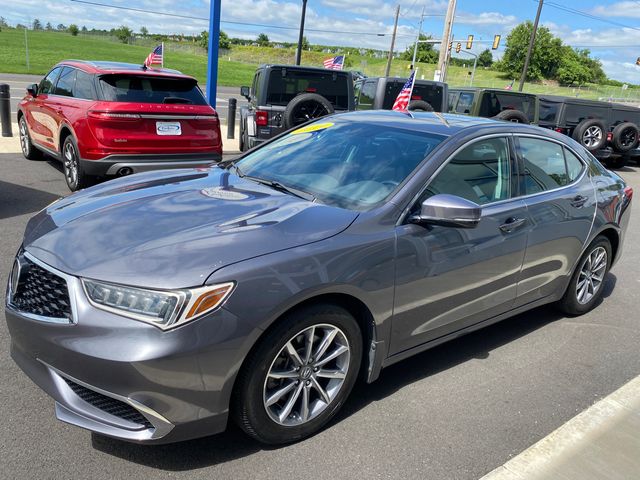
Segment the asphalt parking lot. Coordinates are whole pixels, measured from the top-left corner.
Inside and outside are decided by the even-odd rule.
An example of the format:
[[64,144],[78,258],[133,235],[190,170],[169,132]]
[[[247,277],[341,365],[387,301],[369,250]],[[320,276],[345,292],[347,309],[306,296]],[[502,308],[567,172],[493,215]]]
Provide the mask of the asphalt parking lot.
[[[16,479],[157,478],[222,479],[312,478],[317,479],[400,478],[405,479],[476,479],[508,460],[589,406],[640,373],[640,316],[637,312],[640,295],[640,207],[635,205],[623,255],[607,280],[604,301],[593,312],[578,318],[565,318],[550,307],[539,308],[424,353],[386,369],[375,384],[357,386],[345,408],[324,432],[297,444],[279,448],[264,448],[232,427],[226,433],[180,444],[155,447],[134,445],[94,435],[55,420],[52,401],[15,367],[9,355],[9,338],[4,321],[0,323],[0,477]],[[0,154],[0,283],[3,289],[27,219],[59,196],[69,194],[56,162],[24,160],[20,154]],[[640,195],[640,168],[634,164],[619,172]]]

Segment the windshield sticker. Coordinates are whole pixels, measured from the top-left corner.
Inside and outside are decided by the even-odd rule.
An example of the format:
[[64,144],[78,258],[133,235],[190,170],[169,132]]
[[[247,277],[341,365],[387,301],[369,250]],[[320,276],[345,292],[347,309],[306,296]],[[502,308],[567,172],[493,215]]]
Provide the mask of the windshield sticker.
[[304,134],[300,134],[292,135],[297,132],[292,132],[292,134],[284,137],[279,141],[277,142],[276,146],[286,146],[301,142],[306,140],[312,137],[311,133]]
[[309,125],[310,126],[303,127],[290,133],[294,135],[314,132],[326,129],[331,127],[335,124],[330,122],[324,122],[326,123],[321,123]]

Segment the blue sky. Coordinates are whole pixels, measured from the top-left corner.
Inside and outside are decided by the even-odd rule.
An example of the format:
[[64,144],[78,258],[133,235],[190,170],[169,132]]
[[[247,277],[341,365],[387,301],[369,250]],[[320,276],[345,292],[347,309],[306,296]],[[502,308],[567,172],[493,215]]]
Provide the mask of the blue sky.
[[[640,67],[635,67],[635,60],[640,54],[640,1],[600,0],[546,0],[540,22],[570,45],[591,48],[594,56],[600,58],[609,77],[640,84]],[[324,31],[306,31],[311,43],[388,48],[396,2],[388,0],[308,0],[307,28]],[[110,28],[124,23],[137,32],[144,25],[152,32],[177,33],[197,33],[207,28],[206,20],[184,19],[92,6],[65,0],[20,0],[12,3],[0,13],[11,23],[28,23],[35,17],[44,22],[85,25],[89,28]],[[302,1],[270,0],[222,0],[222,29],[232,36],[253,38],[260,32],[266,32],[273,41],[296,41]],[[524,20],[534,18],[538,0],[458,0],[453,33],[456,38],[464,39],[472,33],[477,41],[473,50],[481,50],[497,33],[505,37],[513,26]],[[430,16],[425,18],[424,30],[437,38],[441,36],[447,0],[402,0],[398,34],[397,49],[404,50],[415,38],[422,6]],[[209,6],[208,0],[114,0],[91,0],[104,3],[207,18]],[[285,26],[291,29],[239,25],[223,21]],[[567,12],[562,7],[580,11]],[[331,33],[326,30],[353,33]]]

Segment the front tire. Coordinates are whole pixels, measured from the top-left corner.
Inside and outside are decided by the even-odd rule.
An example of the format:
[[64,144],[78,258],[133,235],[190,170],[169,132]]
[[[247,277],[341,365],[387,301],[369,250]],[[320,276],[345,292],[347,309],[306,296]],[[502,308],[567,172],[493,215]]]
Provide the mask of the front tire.
[[234,394],[232,409],[234,420],[250,436],[266,444],[283,444],[300,440],[316,433],[337,413],[349,395],[358,376],[362,355],[362,335],[357,322],[345,309],[331,305],[315,305],[290,313],[262,339],[247,360],[240,373]]
[[605,236],[598,236],[589,246],[579,261],[564,295],[559,304],[560,309],[566,314],[572,316],[584,314],[593,309],[601,297],[603,292],[604,283],[610,267],[612,258],[611,242]]
[[87,187],[91,185],[91,178],[85,173],[80,160],[77,144],[72,135],[68,135],[63,142],[62,157],[65,180],[69,189],[73,192]]
[[34,146],[31,140],[27,125],[27,123],[24,115],[21,115],[19,122],[19,133],[21,149],[24,157],[27,159],[32,160],[43,159],[43,153]]

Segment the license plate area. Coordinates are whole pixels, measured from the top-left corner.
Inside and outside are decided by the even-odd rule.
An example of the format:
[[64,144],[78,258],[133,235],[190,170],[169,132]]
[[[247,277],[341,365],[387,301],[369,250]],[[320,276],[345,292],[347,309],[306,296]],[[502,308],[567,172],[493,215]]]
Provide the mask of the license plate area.
[[164,136],[178,136],[182,134],[181,126],[180,122],[176,122],[156,121],[156,131],[157,135]]

